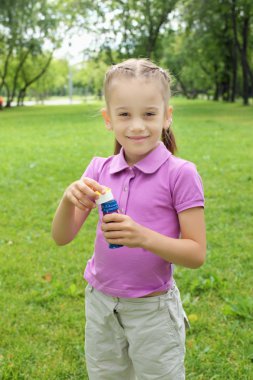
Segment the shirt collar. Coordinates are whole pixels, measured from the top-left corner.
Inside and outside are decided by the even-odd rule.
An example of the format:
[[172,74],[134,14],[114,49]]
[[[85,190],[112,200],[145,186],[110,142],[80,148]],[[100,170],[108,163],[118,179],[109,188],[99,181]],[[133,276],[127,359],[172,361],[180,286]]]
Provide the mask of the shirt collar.
[[[172,153],[165,147],[164,143],[160,141],[158,146],[153,150],[145,157],[141,160],[136,163],[133,167],[137,168],[144,173],[149,174],[153,173],[158,170],[163,163],[170,157]],[[129,166],[124,157],[124,151],[122,147],[119,154],[115,155],[112,160],[110,168],[110,174],[114,174],[123,170],[129,168]]]

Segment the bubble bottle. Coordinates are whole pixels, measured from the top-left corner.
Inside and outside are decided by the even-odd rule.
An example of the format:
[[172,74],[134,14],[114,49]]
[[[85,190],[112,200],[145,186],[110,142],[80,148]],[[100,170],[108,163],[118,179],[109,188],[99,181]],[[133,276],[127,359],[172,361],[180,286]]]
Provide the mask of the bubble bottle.
[[[101,205],[101,207],[103,215],[109,214],[112,213],[119,213],[119,207],[117,202],[114,198],[112,192],[110,188],[106,188],[106,190],[105,194],[102,194],[97,191],[96,192],[99,196],[99,198],[95,201],[97,205]],[[109,248],[113,249],[122,247],[122,245],[114,244],[109,243]]]

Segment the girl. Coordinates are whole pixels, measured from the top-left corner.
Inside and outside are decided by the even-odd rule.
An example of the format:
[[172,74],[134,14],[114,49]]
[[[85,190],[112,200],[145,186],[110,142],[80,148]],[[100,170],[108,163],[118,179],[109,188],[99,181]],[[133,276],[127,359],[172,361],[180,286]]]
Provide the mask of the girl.
[[[79,181],[74,182],[66,189],[55,216],[52,227],[52,235],[58,245],[68,244],[77,234],[92,209],[96,207],[97,191],[104,194],[105,186],[111,188],[121,212],[103,216],[100,209],[94,252],[85,269],[84,277],[88,283],[86,290],[86,323],[85,346],[87,370],[90,380],[125,380],[129,379],[148,380],[179,380],[185,378],[184,362],[185,348],[185,324],[187,320],[173,276],[173,264],[196,269],[204,263],[206,250],[203,189],[201,179],[194,164],[174,156],[176,145],[171,128],[172,118],[172,107],[168,105],[170,94],[170,78],[167,72],[146,59],[130,59],[109,69],[105,76],[104,89],[106,108],[101,111],[107,128],[115,134],[115,154],[108,158],[94,157]],[[121,249],[109,249],[108,243],[122,245]]]

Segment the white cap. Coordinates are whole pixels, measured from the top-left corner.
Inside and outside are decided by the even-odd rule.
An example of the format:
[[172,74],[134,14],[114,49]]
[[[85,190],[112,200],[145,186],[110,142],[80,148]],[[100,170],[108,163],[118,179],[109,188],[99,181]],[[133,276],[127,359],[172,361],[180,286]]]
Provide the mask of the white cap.
[[113,195],[111,191],[111,189],[107,188],[106,193],[104,194],[100,194],[99,198],[95,200],[95,202],[98,206],[99,205],[114,199]]

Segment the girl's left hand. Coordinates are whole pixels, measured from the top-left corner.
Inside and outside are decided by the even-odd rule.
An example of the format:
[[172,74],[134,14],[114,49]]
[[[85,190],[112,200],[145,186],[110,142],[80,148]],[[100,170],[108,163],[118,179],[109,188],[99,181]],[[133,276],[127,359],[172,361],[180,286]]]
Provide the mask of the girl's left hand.
[[142,226],[135,222],[132,218],[127,215],[121,214],[114,213],[108,214],[103,216],[101,228],[103,232],[105,238],[108,243],[122,245],[129,247],[142,247],[142,244],[145,239],[145,234],[146,228]]

